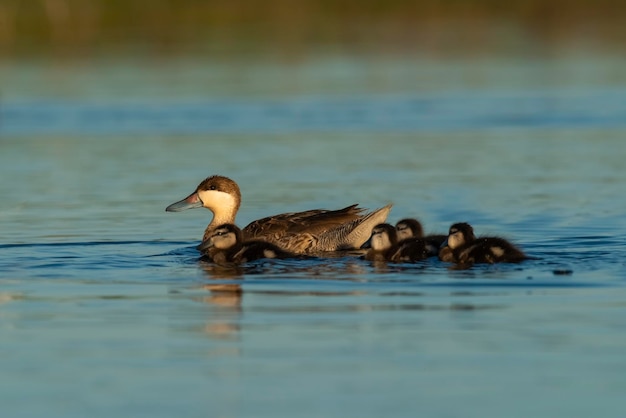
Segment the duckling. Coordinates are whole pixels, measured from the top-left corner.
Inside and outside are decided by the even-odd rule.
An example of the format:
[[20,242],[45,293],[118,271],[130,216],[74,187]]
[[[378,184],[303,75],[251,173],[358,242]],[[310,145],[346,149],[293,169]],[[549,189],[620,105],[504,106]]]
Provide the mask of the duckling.
[[450,228],[447,241],[441,249],[439,253],[439,257],[442,261],[453,262],[468,265],[478,263],[488,263],[490,264],[502,262],[513,263],[520,262],[527,258],[523,252],[505,239],[498,237],[482,237],[476,238],[472,226],[467,223],[455,223]]
[[[357,249],[369,238],[373,226],[386,220],[392,204],[365,214],[365,209],[355,204],[342,209],[334,210],[318,209],[300,212],[279,214],[254,221],[243,228],[243,236],[245,240],[258,239],[273,243],[286,250],[299,254]],[[165,211],[176,212],[194,208],[205,207],[213,213],[213,218],[203,233],[203,241],[207,240],[220,224],[234,223],[241,201],[240,189],[236,182],[224,176],[214,175],[201,182],[193,193],[184,199],[168,206]]]
[[422,224],[416,218],[406,218],[396,222],[396,228],[399,241],[414,237],[417,238],[423,238],[426,242],[428,252],[430,256],[437,256],[440,248],[443,243],[447,239],[447,235],[434,234],[424,235]]
[[397,232],[398,239],[401,240],[408,238],[415,237],[420,237],[420,238],[424,236],[424,231],[421,222],[414,218],[406,218],[397,222],[395,227]]
[[209,238],[198,246],[198,249],[214,262],[218,264],[233,263],[242,263],[256,260],[264,258],[277,258],[281,259],[295,257],[295,254],[288,252],[269,242],[258,240],[244,241],[242,232],[240,228],[233,224],[224,224],[217,227],[209,237]]
[[373,261],[388,261],[395,251],[395,247],[397,247],[397,234],[395,228],[389,224],[384,223],[376,225],[373,229],[370,240],[370,248],[364,257],[366,260]]
[[439,252],[439,260],[447,262],[458,262],[458,250],[463,249],[468,246],[476,240],[472,226],[466,223],[455,223],[449,229],[449,234],[446,241],[442,245]]
[[427,244],[423,239],[417,238],[409,238],[399,242],[398,240],[396,228],[389,224],[384,223],[378,225],[373,228],[370,240],[371,249],[365,255],[365,259],[371,261],[380,261],[407,262],[421,260],[428,257],[428,249]]

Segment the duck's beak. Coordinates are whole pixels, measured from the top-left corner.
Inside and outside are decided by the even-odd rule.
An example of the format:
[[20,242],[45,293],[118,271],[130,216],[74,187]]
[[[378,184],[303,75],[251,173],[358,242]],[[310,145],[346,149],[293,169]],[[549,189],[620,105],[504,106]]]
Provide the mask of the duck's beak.
[[207,250],[212,247],[213,247],[213,243],[212,239],[209,238],[201,243],[196,248],[198,251],[203,252]]
[[182,200],[174,203],[168,206],[165,210],[171,212],[177,212],[189,209],[198,208],[202,207],[203,203],[199,196],[197,192],[195,192]]
[[447,239],[443,241],[439,248],[440,249],[442,249],[448,246],[448,239]]

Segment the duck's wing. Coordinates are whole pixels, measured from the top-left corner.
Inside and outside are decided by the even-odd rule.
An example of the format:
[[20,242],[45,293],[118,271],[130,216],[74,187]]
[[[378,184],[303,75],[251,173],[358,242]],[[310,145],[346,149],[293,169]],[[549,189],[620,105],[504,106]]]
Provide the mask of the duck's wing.
[[262,238],[274,242],[278,237],[289,235],[307,233],[314,235],[320,234],[327,230],[360,218],[364,209],[355,204],[339,210],[330,210],[318,209],[300,212],[285,213],[264,218],[254,221],[243,229],[246,239]]
[[370,236],[372,228],[377,224],[384,222],[391,208],[391,204],[363,216],[364,209],[355,204],[339,210],[315,210],[277,215],[253,222],[243,229],[247,239],[258,238],[272,242],[284,249],[298,254],[359,248]]

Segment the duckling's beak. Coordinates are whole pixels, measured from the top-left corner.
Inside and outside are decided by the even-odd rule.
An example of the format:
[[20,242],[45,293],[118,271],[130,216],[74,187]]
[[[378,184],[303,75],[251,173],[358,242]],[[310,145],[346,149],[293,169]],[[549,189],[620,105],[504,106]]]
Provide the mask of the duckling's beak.
[[209,238],[201,243],[196,248],[198,251],[203,252],[213,247],[214,246],[213,241],[213,240]]
[[174,203],[168,206],[165,210],[171,212],[177,212],[189,209],[198,208],[203,207],[203,203],[199,196],[197,192],[195,192],[182,200]]
[[447,239],[440,245],[439,249],[440,249],[444,248],[448,246],[448,239]]

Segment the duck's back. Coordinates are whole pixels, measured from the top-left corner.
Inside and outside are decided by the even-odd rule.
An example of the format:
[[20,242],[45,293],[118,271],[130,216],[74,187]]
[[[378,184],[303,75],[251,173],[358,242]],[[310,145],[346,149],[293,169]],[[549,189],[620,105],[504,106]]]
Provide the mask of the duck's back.
[[355,204],[339,210],[330,210],[318,209],[299,212],[285,213],[260,219],[250,223],[243,230],[246,239],[252,239],[260,237],[267,238],[273,240],[278,240],[281,236],[306,232],[314,234],[318,234],[330,228],[359,219],[364,209]]
[[355,204],[339,210],[326,210],[320,209],[276,215],[255,221],[246,226],[243,231],[246,239],[261,239],[273,243],[286,250],[301,254],[325,251],[333,251],[357,248],[369,237],[372,226],[385,220],[391,207],[390,205],[363,216],[364,209]]

